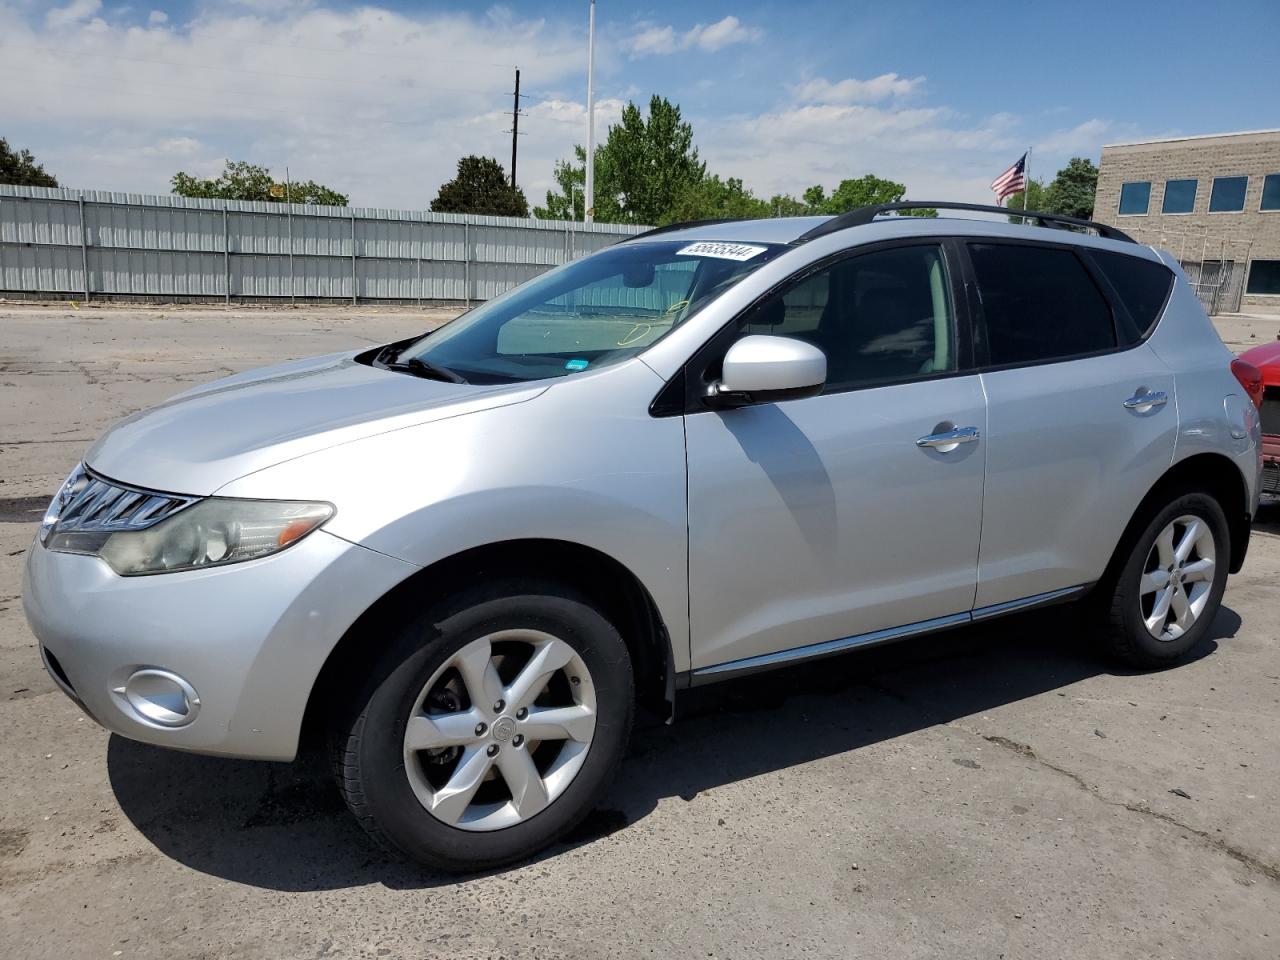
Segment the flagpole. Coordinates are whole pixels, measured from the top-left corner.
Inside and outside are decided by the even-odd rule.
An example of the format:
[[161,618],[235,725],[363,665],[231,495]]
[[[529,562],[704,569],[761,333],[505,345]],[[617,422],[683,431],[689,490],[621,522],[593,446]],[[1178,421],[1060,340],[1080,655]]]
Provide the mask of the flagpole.
[[594,48],[595,0],[590,0],[589,9],[587,86],[587,113],[588,125],[585,163],[584,222],[588,224],[594,222],[594,153],[595,145],[594,116]]
[[1029,196],[1031,181],[1031,159],[1032,149],[1029,145],[1026,155],[1024,165],[1024,176],[1026,183],[1024,189],[1024,201],[1023,208],[1024,212],[1029,209]]

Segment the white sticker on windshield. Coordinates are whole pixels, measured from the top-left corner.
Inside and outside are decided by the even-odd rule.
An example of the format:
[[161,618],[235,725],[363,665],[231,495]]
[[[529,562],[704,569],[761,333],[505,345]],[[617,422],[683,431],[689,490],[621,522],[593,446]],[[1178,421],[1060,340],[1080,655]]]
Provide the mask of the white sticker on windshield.
[[712,242],[703,241],[690,244],[677,251],[677,255],[710,257],[738,261],[746,261],[764,252],[768,248],[761,246],[738,243]]

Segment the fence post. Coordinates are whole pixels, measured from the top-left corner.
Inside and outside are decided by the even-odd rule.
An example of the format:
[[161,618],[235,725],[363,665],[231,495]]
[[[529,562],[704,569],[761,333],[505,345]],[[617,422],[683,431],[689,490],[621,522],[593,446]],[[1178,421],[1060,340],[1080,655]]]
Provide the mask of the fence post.
[[229,253],[229,217],[227,204],[224,202],[223,210],[224,246],[224,302],[229,305],[231,296],[230,286],[231,280]]
[[83,193],[79,193],[78,199],[80,234],[82,261],[83,296],[87,303],[90,299],[90,284],[87,263],[87,240],[85,210]]
[[422,265],[421,248],[419,248],[416,260],[417,301],[418,306],[421,307],[423,300],[422,271]]
[[470,310],[471,302],[471,287],[470,272],[471,258],[469,221],[464,219],[464,289],[466,308]]
[[357,264],[356,241],[356,221],[354,209],[350,209],[351,271],[352,284],[351,299],[352,304],[356,305],[358,301],[357,294]]
[[290,303],[295,302],[295,281],[294,258],[294,242],[292,212],[292,203],[287,201],[287,229],[289,248],[288,260],[290,273],[289,277],[290,297]]

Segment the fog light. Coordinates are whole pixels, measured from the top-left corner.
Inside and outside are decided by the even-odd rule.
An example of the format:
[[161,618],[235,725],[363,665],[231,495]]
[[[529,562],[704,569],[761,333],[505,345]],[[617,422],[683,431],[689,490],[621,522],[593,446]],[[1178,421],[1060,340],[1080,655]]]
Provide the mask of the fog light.
[[181,727],[193,721],[200,707],[200,701],[194,689],[186,680],[166,670],[148,668],[136,671],[123,686],[113,691],[123,698],[134,713],[147,722],[167,727]]

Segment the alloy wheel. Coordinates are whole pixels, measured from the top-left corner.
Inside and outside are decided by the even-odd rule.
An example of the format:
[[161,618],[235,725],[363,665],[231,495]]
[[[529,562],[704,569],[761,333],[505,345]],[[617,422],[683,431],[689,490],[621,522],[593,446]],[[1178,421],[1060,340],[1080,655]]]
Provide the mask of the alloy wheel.
[[472,641],[453,654],[433,675],[418,695],[406,725],[403,747],[406,774],[418,800],[430,814],[455,828],[488,832],[516,825],[543,811],[565,791],[583,765],[595,731],[596,701],[594,684],[582,659],[568,643],[546,632],[528,629],[498,631]]
[[1170,522],[1157,537],[1146,560],[1139,590],[1140,613],[1148,632],[1158,640],[1165,642],[1176,640],[1191,629],[1206,607],[1213,584],[1216,565],[1216,546],[1210,523],[1194,515],[1183,515]]

